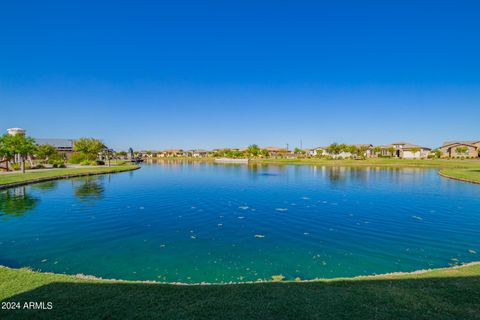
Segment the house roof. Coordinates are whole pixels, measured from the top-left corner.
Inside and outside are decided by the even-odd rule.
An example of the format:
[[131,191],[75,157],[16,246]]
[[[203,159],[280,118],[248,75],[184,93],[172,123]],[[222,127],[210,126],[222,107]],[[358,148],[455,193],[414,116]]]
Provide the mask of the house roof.
[[480,142],[480,141],[447,141],[443,143],[442,147],[446,147],[456,145],[465,145],[475,147],[477,146],[473,145]]
[[282,148],[280,148],[272,146],[268,146],[268,147],[263,148],[269,151],[275,152],[286,151],[286,149]]
[[374,146],[371,144],[354,144],[353,146],[357,147],[358,148],[366,147],[370,148]]
[[45,144],[51,145],[57,148],[73,148],[74,140],[70,139],[35,139],[37,145],[47,145]]
[[386,147],[390,147],[396,145],[401,145],[402,147],[402,149],[409,149],[418,148],[427,150],[431,150],[431,148],[425,147],[418,145],[406,142],[395,142],[397,143],[393,143],[390,145]]

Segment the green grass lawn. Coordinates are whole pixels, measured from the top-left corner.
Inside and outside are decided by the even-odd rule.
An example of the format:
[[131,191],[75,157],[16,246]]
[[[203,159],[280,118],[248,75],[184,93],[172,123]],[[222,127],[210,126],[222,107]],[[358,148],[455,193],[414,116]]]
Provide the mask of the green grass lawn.
[[35,171],[31,171],[24,174],[20,172],[18,173],[10,173],[0,174],[0,186],[13,183],[25,182],[34,181],[38,179],[60,177],[65,177],[78,175],[83,174],[89,174],[112,173],[116,172],[132,170],[138,168],[138,166],[132,165],[119,165],[121,166],[103,167],[105,166],[82,168],[75,168],[53,169]]
[[480,183],[480,167],[476,167],[478,168],[454,168],[444,169],[439,172],[444,176],[462,180],[469,181],[477,183]]
[[[268,159],[251,159],[250,164],[305,164],[320,165],[343,166],[374,166],[397,167],[419,167],[442,168],[469,168],[476,167],[480,168],[480,159],[467,159],[463,160],[455,159],[408,159],[386,158],[370,158],[363,160],[344,159],[342,160],[331,160],[319,158],[309,158],[287,159],[280,158],[278,159],[270,158]],[[203,158],[181,157],[175,158],[154,158],[153,160],[160,162],[165,161],[187,160],[192,161],[206,161],[211,162],[215,160],[214,158]]]
[[480,159],[468,159],[464,160],[450,159],[407,159],[385,158],[371,158],[363,160],[343,159],[345,160],[331,160],[315,158],[305,158],[303,159],[256,159],[251,162],[253,163],[278,164],[313,164],[322,165],[345,166],[374,166],[397,167],[419,167],[442,168],[470,168],[475,167],[480,168]]
[[53,310],[0,310],[0,319],[197,319],[397,319],[480,319],[480,263],[454,269],[439,269],[419,274],[396,275],[298,283],[294,282],[279,282],[227,285],[171,285],[165,284],[82,279],[72,276],[33,272],[23,269],[12,269],[0,267],[0,301],[21,302],[53,302]]

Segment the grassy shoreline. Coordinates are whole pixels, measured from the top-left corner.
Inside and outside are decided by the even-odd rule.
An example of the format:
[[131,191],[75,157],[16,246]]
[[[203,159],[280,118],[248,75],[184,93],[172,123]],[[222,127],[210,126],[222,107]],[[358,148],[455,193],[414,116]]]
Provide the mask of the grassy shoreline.
[[30,171],[24,174],[22,173],[16,173],[0,174],[0,189],[4,189],[17,186],[40,182],[77,177],[82,176],[105,174],[129,171],[137,169],[141,167],[134,165],[118,165],[120,166],[103,167],[105,166],[97,167],[75,168],[53,169],[34,171]]
[[192,319],[287,319],[296,318],[319,319],[397,319],[478,319],[478,306],[480,302],[480,263],[472,263],[463,266],[429,270],[418,272],[299,282],[266,282],[224,285],[181,285],[141,282],[90,279],[84,277],[35,272],[25,269],[15,269],[0,267],[0,301],[18,302],[35,301],[51,301],[55,307],[51,310],[0,310],[1,319],[11,319],[22,317],[34,317],[38,319],[74,319],[78,318],[99,319],[131,319],[148,319],[156,317],[167,319],[187,318]]
[[[465,168],[480,167],[480,159],[467,159],[463,160],[455,159],[402,159],[380,158],[371,158],[363,160],[344,159],[342,160],[332,160],[316,158],[307,158],[289,159],[277,158],[279,159],[270,158],[268,159],[250,159],[250,164],[273,164],[277,165],[286,164],[303,164],[314,165],[337,166],[365,166],[406,167],[448,168]],[[189,161],[212,162],[216,159],[213,158],[174,157],[176,158],[155,158],[145,160],[148,161],[155,161],[159,162],[166,161],[184,160]]]
[[439,174],[444,177],[471,183],[480,184],[480,167],[476,168],[454,168],[444,169],[439,171]]

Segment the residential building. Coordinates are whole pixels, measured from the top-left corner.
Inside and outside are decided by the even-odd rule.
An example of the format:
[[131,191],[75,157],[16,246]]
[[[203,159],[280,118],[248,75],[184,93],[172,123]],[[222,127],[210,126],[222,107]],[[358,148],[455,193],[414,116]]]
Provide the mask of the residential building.
[[448,141],[443,143],[442,147],[439,148],[441,152],[444,157],[465,157],[474,158],[479,157],[480,145],[480,140],[476,141]]
[[432,148],[424,147],[406,142],[396,142],[389,145],[381,147],[381,156],[389,156],[407,159],[423,158],[427,158],[430,153],[431,149]]
[[184,151],[181,149],[170,149],[162,151],[157,154],[160,157],[181,157],[185,155]]
[[188,152],[193,156],[191,157],[200,158],[204,158],[209,156],[209,151],[207,150],[199,149],[195,149]]
[[310,156],[321,156],[326,154],[326,147],[316,147],[318,148],[309,149],[307,153]]
[[287,153],[289,151],[284,148],[280,148],[272,146],[268,146],[268,147],[263,148],[268,151],[270,156],[275,157],[281,156]]
[[35,139],[36,144],[40,146],[41,145],[51,145],[56,148],[59,154],[65,159],[69,159],[70,157],[74,152],[74,140],[70,139]]

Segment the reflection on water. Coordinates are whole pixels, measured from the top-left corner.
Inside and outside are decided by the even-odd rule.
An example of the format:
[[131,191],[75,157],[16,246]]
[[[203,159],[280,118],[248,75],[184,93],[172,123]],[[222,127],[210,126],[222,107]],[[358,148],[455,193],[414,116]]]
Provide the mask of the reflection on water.
[[43,191],[51,191],[55,190],[58,186],[58,180],[52,180],[54,181],[50,181],[34,184],[32,184],[30,188],[35,189]]
[[0,219],[0,262],[12,266],[26,266],[45,271],[91,274],[107,278],[193,282],[255,281],[281,275],[287,279],[349,276],[440,267],[478,260],[480,220],[480,187],[439,177],[437,170],[414,168],[348,167],[305,165],[232,164],[226,165],[209,162],[170,159],[143,164],[141,170],[111,175],[87,177],[46,183],[0,192],[0,217],[32,211],[21,219]]
[[88,177],[77,179],[72,179],[74,195],[81,201],[84,202],[89,202],[93,203],[97,200],[102,199],[105,189],[103,179],[104,181],[104,176],[96,176],[94,177]]
[[[0,192],[0,217],[13,216],[22,216],[26,213],[36,208],[40,200],[40,198],[31,194],[35,191],[41,191],[43,194],[53,192],[58,188],[59,181],[50,181],[8,189]],[[102,199],[105,190],[104,183],[105,176],[96,176],[94,177],[85,177],[72,179],[73,191],[74,196],[84,203],[89,203],[93,204],[98,200]]]
[[4,219],[7,215],[10,216],[22,216],[27,212],[34,209],[38,205],[39,199],[35,197],[31,196],[26,192],[26,188],[23,186],[21,187],[13,188],[5,190],[0,193],[0,217]]

